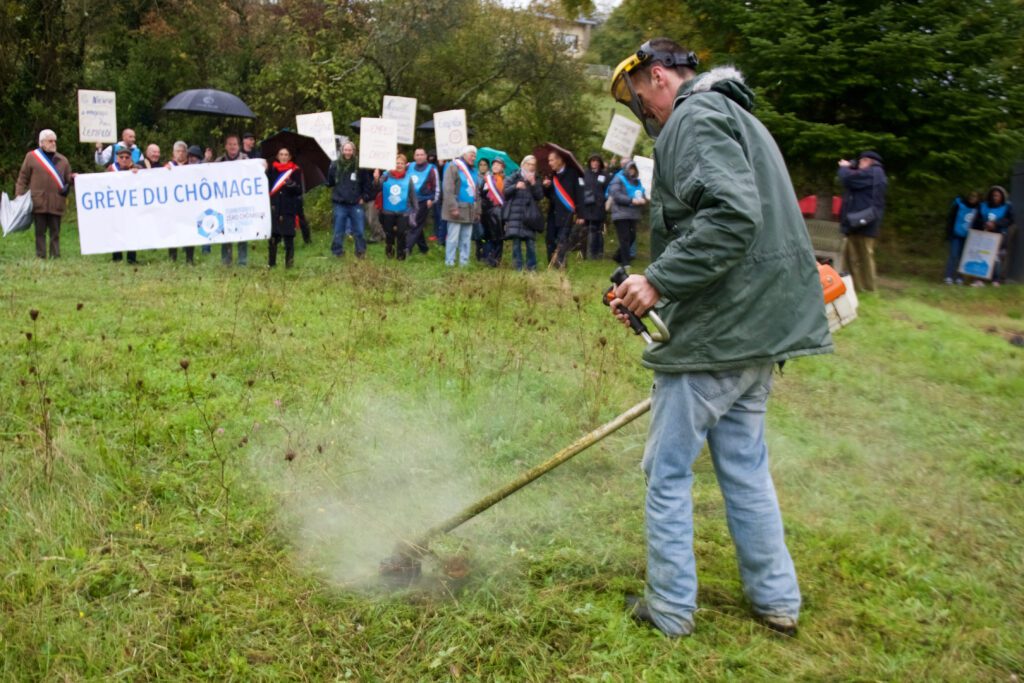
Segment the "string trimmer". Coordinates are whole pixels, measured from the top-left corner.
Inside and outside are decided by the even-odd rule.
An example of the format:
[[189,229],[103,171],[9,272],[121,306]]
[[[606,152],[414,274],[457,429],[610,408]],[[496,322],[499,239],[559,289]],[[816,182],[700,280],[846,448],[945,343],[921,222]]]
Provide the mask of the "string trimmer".
[[[442,522],[426,530],[413,540],[403,540],[398,543],[392,555],[380,563],[380,574],[394,578],[412,580],[421,574],[421,560],[430,553],[429,544],[431,540],[455,529],[542,476],[550,472],[584,450],[648,412],[651,406],[651,399],[647,398],[607,423],[590,432],[556,453],[552,457],[523,473],[519,477],[480,499]],[[657,329],[653,335],[641,319],[620,304],[617,309],[628,316],[631,329],[649,344],[666,342],[669,337],[669,332],[660,318],[652,311],[645,315]],[[628,275],[624,267],[618,267],[610,279],[613,284],[601,299],[606,306],[614,299],[614,287],[621,283]]]

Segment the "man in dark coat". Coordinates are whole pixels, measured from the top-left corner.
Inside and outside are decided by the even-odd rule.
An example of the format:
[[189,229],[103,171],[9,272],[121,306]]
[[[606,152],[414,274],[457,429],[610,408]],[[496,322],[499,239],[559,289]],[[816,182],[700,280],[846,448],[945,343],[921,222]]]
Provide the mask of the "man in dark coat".
[[544,191],[549,201],[546,247],[549,265],[553,264],[560,268],[564,268],[574,225],[582,225],[584,220],[577,217],[577,208],[581,202],[582,177],[575,168],[568,165],[562,155],[556,151],[550,151],[548,159],[552,174],[543,181]]
[[881,155],[873,151],[865,151],[860,154],[855,164],[845,159],[839,161],[839,179],[845,189],[840,218],[842,232],[848,237],[843,261],[849,265],[857,291],[876,291],[876,271],[874,257],[874,250],[885,208],[887,180]]
[[[225,147],[225,153],[214,160],[217,162],[228,162],[249,159],[248,155],[241,150],[240,140],[238,134],[230,134],[225,137],[224,143]],[[227,265],[231,265],[233,256],[233,243],[221,243],[221,252],[222,264]],[[248,254],[248,241],[237,242],[238,248],[238,257],[237,262],[239,266],[246,266]]]
[[373,202],[376,193],[372,172],[367,169],[358,168],[358,154],[354,143],[346,141],[342,146],[338,159],[330,163],[327,179],[327,185],[332,188],[333,220],[333,235],[331,247],[332,254],[337,257],[343,256],[346,234],[351,233],[355,241],[356,258],[364,258],[366,250],[364,206]]

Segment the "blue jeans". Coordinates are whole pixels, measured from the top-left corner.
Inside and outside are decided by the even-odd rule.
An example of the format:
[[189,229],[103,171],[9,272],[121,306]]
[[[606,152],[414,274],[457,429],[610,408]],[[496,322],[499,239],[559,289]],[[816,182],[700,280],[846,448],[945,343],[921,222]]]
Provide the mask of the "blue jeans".
[[772,363],[730,371],[707,373],[655,373],[650,430],[642,465],[648,484],[645,510],[648,553],[646,600],[657,626],[668,635],[682,635],[692,631],[697,594],[697,582],[693,543],[692,465],[707,440],[725,506],[728,526],[735,546],[745,593],[757,614],[798,617],[801,601],[795,570],[784,540],[782,519],[769,469],[764,434],[766,405],[771,386]]
[[521,271],[523,268],[522,244],[526,244],[526,269],[529,271],[535,271],[537,266],[535,240],[534,238],[519,238],[517,237],[513,239],[513,246],[512,250],[513,256],[514,266],[517,271]]
[[344,243],[346,234],[351,233],[355,241],[356,256],[361,256],[366,252],[364,210],[362,205],[357,204],[353,205],[333,203],[333,234],[331,250],[336,257],[344,254]]
[[468,264],[473,227],[473,223],[462,223],[447,221],[446,252],[445,262],[447,266],[455,266],[456,251],[459,255],[460,265],[464,266]]
[[950,246],[949,257],[946,265],[944,277],[951,279],[955,277],[959,278],[958,269],[961,258],[963,248],[966,238],[953,235],[950,240]]

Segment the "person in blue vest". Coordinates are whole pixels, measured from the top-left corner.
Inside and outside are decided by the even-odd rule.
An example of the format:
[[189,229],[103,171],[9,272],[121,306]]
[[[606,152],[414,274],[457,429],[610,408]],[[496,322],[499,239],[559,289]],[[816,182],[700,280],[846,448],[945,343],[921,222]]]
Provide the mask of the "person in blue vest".
[[[132,151],[124,147],[118,147],[116,151],[115,162],[108,166],[107,172],[122,172],[131,171],[138,172],[132,159]],[[137,263],[137,253],[134,251],[127,251],[127,263],[133,265]],[[112,261],[119,262],[123,260],[124,256],[122,252],[114,252],[112,255]]]
[[425,229],[428,217],[440,195],[440,175],[436,166],[428,161],[426,150],[419,148],[414,151],[414,164],[407,166],[407,171],[412,178],[416,190],[417,204],[417,210],[410,223],[406,247],[408,253],[412,255],[414,247],[418,247],[420,252],[425,255],[428,251],[427,242],[425,236]]
[[544,191],[549,201],[549,208],[546,241],[548,264],[561,268],[565,268],[573,228],[575,224],[583,225],[583,219],[576,217],[577,206],[581,203],[580,191],[582,187],[582,177],[575,168],[570,167],[559,152],[552,150],[548,157],[551,174],[543,180]]
[[[1000,246],[993,272],[992,280],[993,286],[1000,286],[1004,272],[1002,266],[1006,259],[1008,238],[1009,232],[1014,223],[1014,216],[1012,204],[1006,198],[1006,190],[1001,186],[993,185],[989,190],[984,201],[980,205],[974,224],[974,229],[1000,233],[1003,237]],[[985,282],[977,279],[971,286],[984,286]]]
[[963,247],[968,234],[968,230],[972,228],[978,213],[980,198],[979,192],[973,191],[966,194],[966,198],[959,196],[955,198],[951,205],[947,216],[946,229],[946,240],[950,243],[949,257],[945,268],[944,279],[944,284],[963,284],[964,280],[958,273]]
[[94,155],[94,159],[97,166],[105,167],[109,169],[110,164],[114,163],[116,155],[116,151],[121,148],[129,149],[131,155],[133,164],[138,164],[142,158],[142,151],[136,144],[136,134],[133,129],[127,128],[122,131],[122,137],[120,141],[113,145],[104,147],[103,143],[96,143],[96,150]]
[[480,217],[480,204],[477,200],[477,190],[479,183],[475,162],[477,150],[475,146],[469,145],[463,148],[462,154],[447,165],[443,174],[442,189],[442,218],[447,222],[446,253],[445,261],[447,266],[454,266],[457,255],[461,266],[468,266],[473,226]]
[[642,215],[643,208],[648,202],[644,189],[639,178],[639,172],[634,162],[628,161],[622,173],[615,176],[609,186],[612,219],[615,226],[619,247],[615,259],[620,265],[629,266],[632,256],[632,246],[635,241],[637,225]]
[[411,174],[407,173],[407,159],[404,154],[397,154],[395,168],[384,173],[378,180],[381,189],[380,198],[380,222],[385,233],[386,255],[389,259],[397,256],[398,261],[405,260],[406,255],[407,235],[411,218],[416,214],[418,205],[416,188]]

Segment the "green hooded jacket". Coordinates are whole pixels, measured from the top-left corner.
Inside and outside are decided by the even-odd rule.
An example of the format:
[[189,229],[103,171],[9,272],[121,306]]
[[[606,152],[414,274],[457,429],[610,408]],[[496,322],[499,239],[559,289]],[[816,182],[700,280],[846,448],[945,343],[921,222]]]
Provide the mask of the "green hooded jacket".
[[728,67],[714,69],[685,83],[677,93],[673,111],[656,141],[651,214],[653,261],[644,274],[662,296],[656,308],[672,335],[667,343],[649,345],[643,356],[644,366],[662,372],[720,371],[833,351],[824,309],[823,294],[809,238],[782,155],[767,129],[751,114],[753,94],[744,84],[740,72]]

